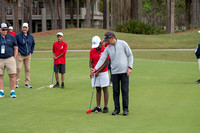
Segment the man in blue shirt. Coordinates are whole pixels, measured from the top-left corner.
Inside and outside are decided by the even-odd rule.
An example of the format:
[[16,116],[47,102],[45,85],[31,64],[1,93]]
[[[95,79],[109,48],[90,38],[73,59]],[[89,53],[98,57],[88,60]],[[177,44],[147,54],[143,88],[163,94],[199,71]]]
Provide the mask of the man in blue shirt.
[[[198,60],[199,66],[199,71],[200,69],[200,45],[199,43],[195,51],[195,54]],[[198,83],[196,84],[200,84],[200,79],[194,82]]]
[[35,44],[33,36],[27,31],[29,30],[28,23],[23,23],[22,28],[22,32],[16,35],[16,38],[19,49],[19,53],[17,57],[17,66],[16,83],[15,88],[18,88],[19,86],[20,77],[20,73],[22,68],[23,63],[24,63],[25,73],[25,87],[29,88],[33,88],[32,87],[30,84],[30,67],[31,57],[31,53],[32,55],[34,50]]
[[17,56],[18,52],[18,47],[15,39],[14,36],[7,34],[8,29],[7,24],[3,23],[1,24],[0,35],[0,98],[3,97],[4,97],[4,82],[3,78],[5,69],[6,67],[10,80],[10,86],[11,90],[10,97],[12,98],[16,98],[15,91],[15,82],[16,66],[16,62],[15,60]]

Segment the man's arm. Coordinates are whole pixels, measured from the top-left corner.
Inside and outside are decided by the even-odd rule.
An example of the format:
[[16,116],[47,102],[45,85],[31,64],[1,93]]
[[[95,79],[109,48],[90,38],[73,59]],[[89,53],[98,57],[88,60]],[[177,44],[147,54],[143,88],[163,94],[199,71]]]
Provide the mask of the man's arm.
[[18,54],[18,46],[14,46],[14,56],[15,60]]
[[96,72],[95,76],[98,77],[99,73],[100,72],[107,67],[109,63],[109,59],[106,59],[106,60],[102,67],[99,67],[101,68],[97,71]]
[[59,58],[64,55],[66,54],[64,53],[62,53],[56,57],[55,54],[53,55],[54,59],[55,60]]

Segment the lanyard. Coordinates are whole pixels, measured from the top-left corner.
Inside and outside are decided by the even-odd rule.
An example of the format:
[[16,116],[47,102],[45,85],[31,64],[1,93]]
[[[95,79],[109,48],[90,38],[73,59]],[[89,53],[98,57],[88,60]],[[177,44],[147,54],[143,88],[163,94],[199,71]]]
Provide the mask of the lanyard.
[[3,46],[4,45],[6,44],[6,39],[1,36],[1,40]]

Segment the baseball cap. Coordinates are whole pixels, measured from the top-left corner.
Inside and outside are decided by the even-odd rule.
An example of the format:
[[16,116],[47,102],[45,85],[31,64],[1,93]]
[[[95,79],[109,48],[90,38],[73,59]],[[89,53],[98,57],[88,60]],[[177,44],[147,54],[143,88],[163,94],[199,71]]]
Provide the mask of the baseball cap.
[[92,39],[92,48],[97,48],[99,45],[101,41],[100,37],[98,36],[94,36]]
[[1,28],[7,28],[7,24],[6,23],[2,23],[1,26]]
[[27,27],[28,29],[28,23],[24,23],[23,22],[22,27]]
[[113,37],[115,38],[115,34],[112,32],[110,31],[105,33],[104,42],[105,42],[109,41],[107,40]]
[[60,36],[64,37],[63,36],[63,33],[61,32],[59,32],[55,35]]
[[13,29],[12,25],[11,27],[10,25],[8,29]]

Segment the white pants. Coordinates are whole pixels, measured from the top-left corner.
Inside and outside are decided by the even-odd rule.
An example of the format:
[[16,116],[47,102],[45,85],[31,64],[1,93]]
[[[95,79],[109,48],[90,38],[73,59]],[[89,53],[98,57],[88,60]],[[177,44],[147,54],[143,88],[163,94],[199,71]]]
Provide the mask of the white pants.
[[198,59],[199,67],[199,71],[200,69],[200,59]]
[[108,71],[106,72],[100,72],[98,76],[98,77],[91,78],[93,79],[91,81],[92,87],[102,87],[100,88],[105,87],[107,87],[109,84],[109,80]]

